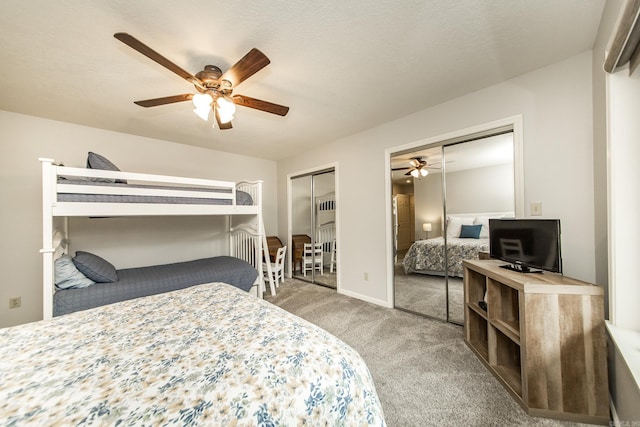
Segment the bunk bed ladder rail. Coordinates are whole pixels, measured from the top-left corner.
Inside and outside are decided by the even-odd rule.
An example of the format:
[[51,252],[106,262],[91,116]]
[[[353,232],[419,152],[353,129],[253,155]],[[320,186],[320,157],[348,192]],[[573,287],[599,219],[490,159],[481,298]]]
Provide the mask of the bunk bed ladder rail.
[[43,201],[42,205],[43,215],[43,225],[42,234],[43,242],[42,247],[39,252],[43,255],[43,319],[48,319],[52,318],[53,312],[54,273],[53,261],[55,250],[53,247],[53,229],[52,206],[55,201],[51,198],[54,193],[53,188],[56,182],[55,179],[55,168],[53,159],[40,158],[43,169],[42,180],[43,192]]
[[[265,288],[262,259],[263,255],[268,258],[268,248],[266,245],[264,233],[256,232],[254,228],[244,224],[230,229],[230,255],[243,260],[254,266],[258,272],[258,297],[262,297]],[[275,295],[275,285],[272,278],[270,263],[266,263],[270,286],[271,295]],[[258,228],[263,229],[261,223]]]
[[259,207],[258,212],[258,230],[262,237],[262,242],[261,243],[264,254],[264,258],[266,261],[264,265],[267,271],[267,275],[269,282],[271,294],[275,296],[275,285],[272,272],[270,258],[268,251],[268,247],[262,214],[263,210],[263,200],[262,196],[263,192],[263,181],[259,180],[260,181],[240,181],[237,183],[236,190],[245,192],[249,194],[254,202],[254,205]]

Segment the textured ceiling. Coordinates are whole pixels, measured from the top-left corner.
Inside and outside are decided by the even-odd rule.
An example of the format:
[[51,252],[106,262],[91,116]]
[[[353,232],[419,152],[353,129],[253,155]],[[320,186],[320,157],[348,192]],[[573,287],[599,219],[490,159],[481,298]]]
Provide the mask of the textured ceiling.
[[[404,0],[381,0],[271,1],[267,2],[194,0],[172,1],[142,0],[2,0],[0,12],[0,109],[94,127],[275,160],[303,152],[311,146],[326,143],[558,61],[592,48],[604,4],[603,0]],[[238,106],[232,130],[220,131],[196,117],[189,102],[144,109],[132,101],[193,92],[192,85],[113,38],[114,32],[128,32],[194,75],[208,63],[226,70],[255,46],[270,58],[271,64],[240,85],[234,92],[291,107],[286,118]]]

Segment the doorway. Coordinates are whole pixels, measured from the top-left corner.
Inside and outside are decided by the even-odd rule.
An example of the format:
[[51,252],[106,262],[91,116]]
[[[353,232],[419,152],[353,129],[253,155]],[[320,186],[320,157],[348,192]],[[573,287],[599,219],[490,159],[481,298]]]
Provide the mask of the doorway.
[[298,279],[336,289],[337,285],[338,257],[338,245],[336,229],[337,207],[335,177],[335,167],[329,168],[290,177],[290,235],[289,239],[291,248],[290,265],[291,276]]
[[[517,117],[505,121],[496,122],[472,130],[413,144],[389,152],[392,243],[391,289],[395,308],[458,324],[464,324],[462,260],[488,256],[488,217],[514,217],[522,214],[521,120]],[[413,200],[411,244],[406,251],[401,245],[402,224],[399,220],[400,215],[399,198],[403,194],[410,194]],[[469,236],[468,230],[482,231],[476,235]]]

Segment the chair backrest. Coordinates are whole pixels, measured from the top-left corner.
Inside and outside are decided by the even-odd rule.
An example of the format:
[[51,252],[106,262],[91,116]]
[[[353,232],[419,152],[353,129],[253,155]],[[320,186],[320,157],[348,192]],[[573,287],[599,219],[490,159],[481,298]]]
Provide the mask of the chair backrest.
[[323,247],[324,246],[320,243],[310,244],[312,243],[305,243],[304,246],[304,250],[303,254],[304,258],[315,258],[322,257]]
[[316,257],[318,256],[322,256],[323,248],[323,244],[321,243],[315,243],[314,248],[314,253]]
[[283,267],[286,254],[287,247],[283,245],[283,247],[278,248],[276,256],[275,263],[277,267]]

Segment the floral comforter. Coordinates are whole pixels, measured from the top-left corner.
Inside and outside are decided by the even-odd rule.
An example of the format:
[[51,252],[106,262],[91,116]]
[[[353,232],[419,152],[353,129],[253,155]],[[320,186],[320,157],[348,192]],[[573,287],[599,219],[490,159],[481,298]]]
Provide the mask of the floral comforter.
[[[414,242],[403,259],[403,265],[405,273],[428,272],[435,272],[444,274],[445,268],[445,262],[444,237],[438,237],[425,240],[421,240]],[[463,269],[462,261],[468,259],[478,259],[478,255],[480,251],[489,251],[489,239],[451,238],[447,238],[448,260],[448,274],[451,276],[463,277]]]
[[226,284],[214,283],[91,309],[43,321],[0,330],[0,425],[217,425],[222,426],[245,425],[386,425],[370,373],[360,356],[351,348],[327,332],[268,303]]

